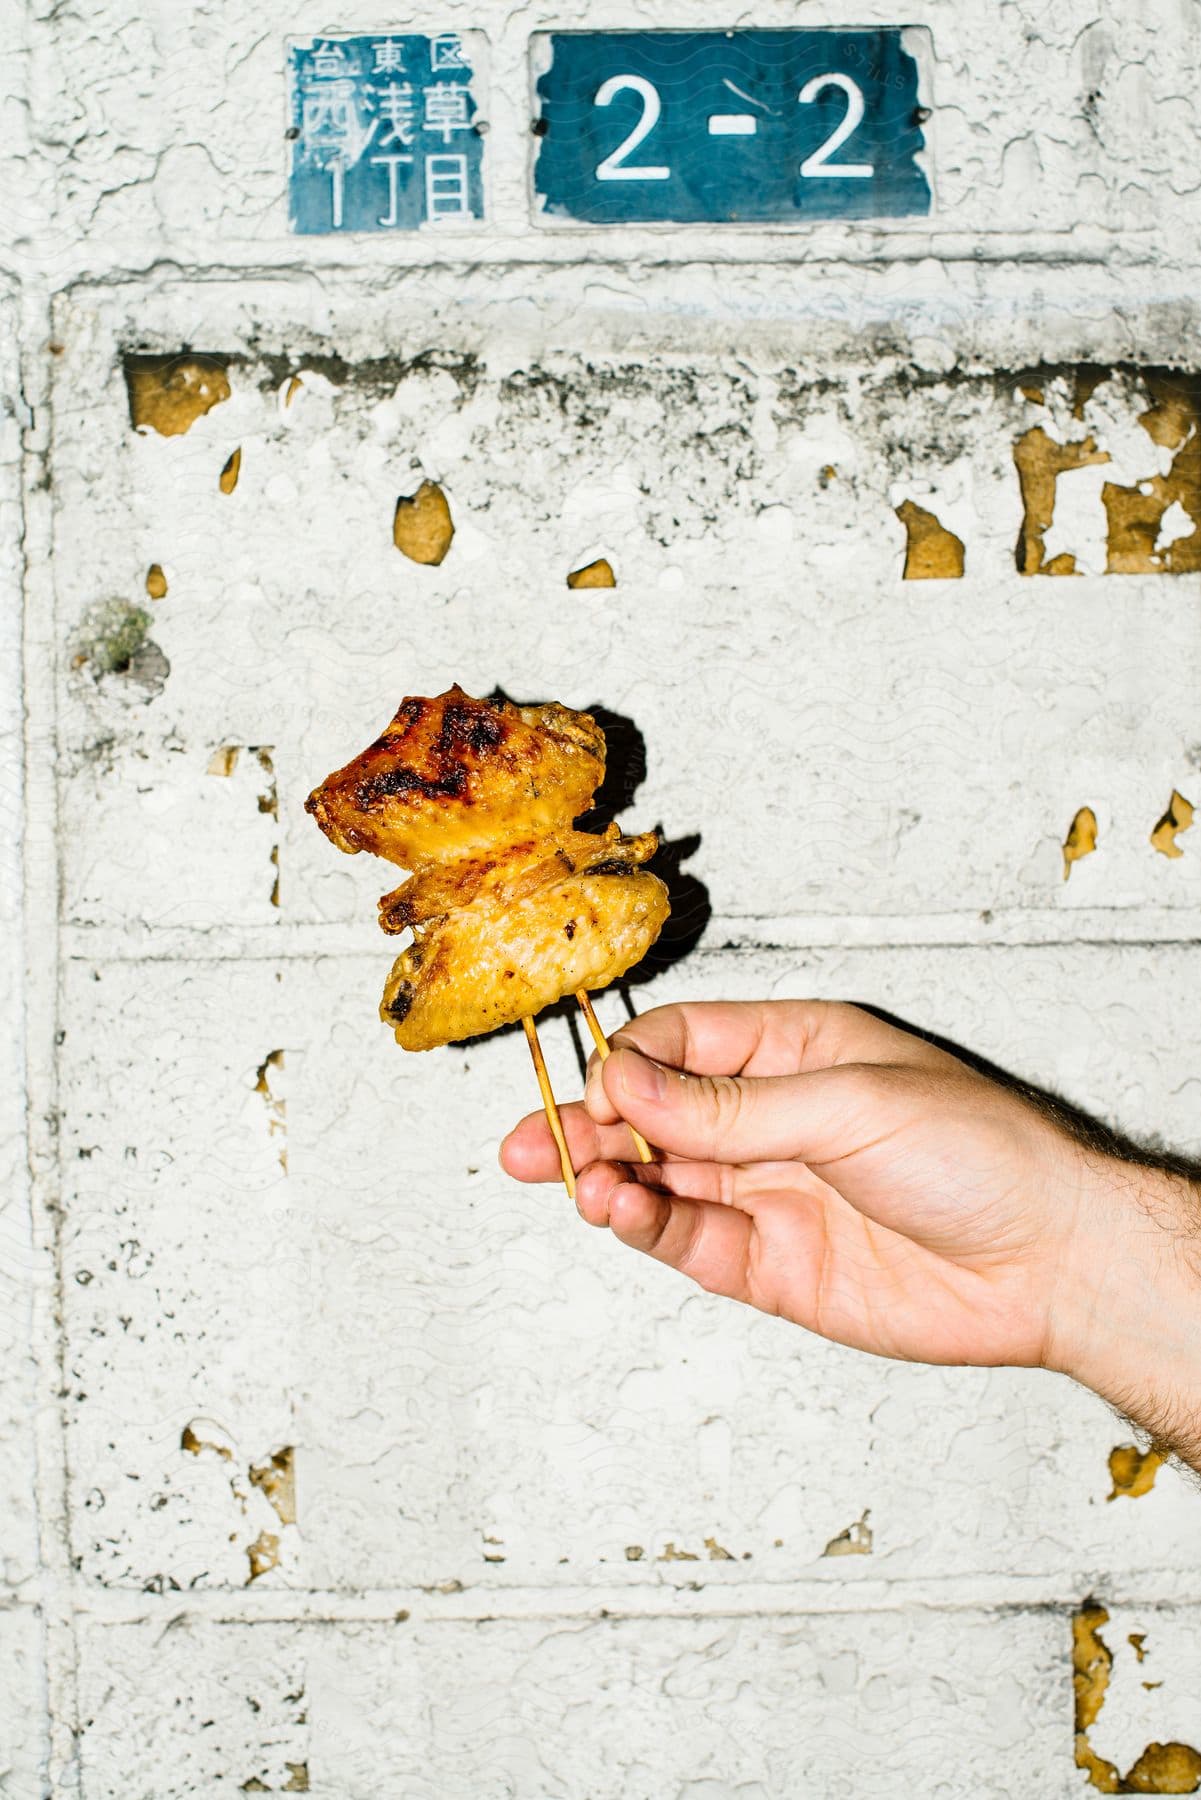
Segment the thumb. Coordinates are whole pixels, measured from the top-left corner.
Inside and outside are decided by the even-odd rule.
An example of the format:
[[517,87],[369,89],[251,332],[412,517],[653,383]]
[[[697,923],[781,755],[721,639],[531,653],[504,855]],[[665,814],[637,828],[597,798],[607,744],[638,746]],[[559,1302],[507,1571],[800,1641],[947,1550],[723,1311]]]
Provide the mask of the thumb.
[[847,1065],[780,1077],[753,1078],[722,1075],[696,1075],[666,1067],[630,1049],[616,1047],[601,1071],[606,1097],[623,1118],[661,1149],[691,1160],[737,1162],[800,1159],[818,1164],[859,1147],[864,1069]]

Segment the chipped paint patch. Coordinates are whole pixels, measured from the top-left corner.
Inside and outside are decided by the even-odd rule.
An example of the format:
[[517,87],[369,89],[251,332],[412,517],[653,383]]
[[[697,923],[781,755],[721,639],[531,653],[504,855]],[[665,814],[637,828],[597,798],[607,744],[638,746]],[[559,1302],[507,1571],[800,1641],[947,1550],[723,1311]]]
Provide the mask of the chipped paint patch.
[[232,1440],[222,1427],[207,1419],[195,1419],[181,1432],[180,1449],[197,1456],[208,1450],[224,1460],[233,1461],[234,1451]]
[[897,517],[905,527],[907,538],[903,577],[907,580],[940,579],[957,579],[963,577],[965,565],[965,549],[963,541],[941,523],[934,514],[907,498],[895,509]]
[[250,1466],[248,1473],[251,1484],[262,1491],[284,1525],[294,1525],[297,1521],[294,1452],[292,1446],[286,1446],[281,1450],[272,1454],[265,1463]]
[[1106,1499],[1110,1501],[1120,1497],[1138,1498],[1149,1492],[1153,1486],[1157,1472],[1164,1462],[1164,1457],[1153,1448],[1143,1451],[1134,1445],[1122,1445],[1114,1448],[1109,1455],[1108,1464],[1113,1487]]
[[206,767],[206,773],[211,776],[226,778],[232,777],[236,769],[241,749],[239,745],[232,744],[219,747],[213,752]]
[[1196,378],[1148,375],[1144,380],[1153,404],[1138,420],[1155,446],[1174,453],[1167,472],[1154,474],[1132,486],[1105,485],[1102,492],[1108,520],[1108,572],[1122,574],[1195,572],[1201,569],[1201,388]]
[[871,1555],[873,1547],[873,1533],[867,1522],[870,1516],[870,1509],[866,1509],[860,1518],[828,1542],[822,1554],[824,1558],[853,1555]]
[[1069,878],[1072,864],[1096,851],[1098,839],[1098,827],[1096,815],[1091,807],[1085,806],[1078,810],[1072,821],[1062,847],[1065,881]]
[[246,1552],[250,1571],[245,1585],[249,1585],[280,1565],[280,1535],[263,1530],[254,1542],[247,1546]]
[[437,483],[427,480],[422,482],[415,494],[397,499],[393,528],[393,540],[396,548],[411,560],[423,565],[436,566],[443,561],[450,548],[454,535],[454,526],[448,500],[442,488]]
[[157,563],[152,563],[148,569],[145,579],[145,589],[149,598],[156,601],[164,598],[168,591],[168,584],[162,566]]
[[[1090,1599],[1072,1617],[1072,1666],[1074,1695],[1076,1767],[1086,1772],[1089,1784],[1098,1791],[1112,1794],[1151,1793],[1180,1795],[1195,1792],[1201,1783],[1201,1752],[1180,1741],[1148,1743],[1123,1776],[1115,1763],[1095,1752],[1088,1737],[1105,1703],[1113,1669],[1113,1654],[1099,1633],[1111,1616],[1105,1607]],[[1135,1633],[1128,1638],[1140,1663],[1145,1659],[1146,1633]]]
[[1149,841],[1158,852],[1171,859],[1180,858],[1185,853],[1176,841],[1177,834],[1192,828],[1195,817],[1195,806],[1174,788],[1167,808],[1150,834]]
[[163,436],[181,435],[215,406],[229,400],[231,393],[226,358],[182,354],[170,356],[128,355],[124,364],[131,423],[136,430],[152,430]]
[[227,495],[232,494],[238,483],[242,458],[242,451],[240,447],[232,452],[221,470],[218,483],[221,493]]
[[288,1167],[286,1139],[287,1131],[286,1098],[280,1090],[278,1080],[283,1076],[285,1068],[285,1053],[283,1049],[271,1050],[257,1069],[254,1091],[262,1097],[267,1111],[269,1137],[277,1135],[282,1139],[278,1153],[280,1167],[286,1175]]
[[1014,447],[1014,460],[1019,476],[1023,515],[1017,550],[1017,570],[1024,575],[1071,575],[1076,573],[1076,555],[1064,551],[1047,560],[1044,540],[1054,521],[1059,477],[1065,473],[1110,461],[1107,452],[1099,450],[1091,435],[1078,442],[1062,444],[1051,438],[1041,424],[1025,432]]
[[615,588],[617,584],[613,567],[607,558],[601,557],[567,575],[567,585],[569,589],[586,589]]

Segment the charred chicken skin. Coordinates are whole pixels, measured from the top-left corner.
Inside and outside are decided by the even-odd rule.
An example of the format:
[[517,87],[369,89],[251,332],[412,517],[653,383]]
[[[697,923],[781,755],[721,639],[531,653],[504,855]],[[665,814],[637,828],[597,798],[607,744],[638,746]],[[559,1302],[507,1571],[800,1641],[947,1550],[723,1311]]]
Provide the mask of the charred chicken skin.
[[311,793],[305,806],[331,841],[350,854],[366,849],[412,871],[406,882],[380,900],[380,923],[385,932],[413,931],[413,941],[396,960],[385,987],[381,1015],[404,1049],[425,1050],[530,1017],[566,994],[606,986],[638,961],[658,936],[670,910],[666,887],[643,866],[658,848],[655,832],[625,838],[614,825],[601,836],[573,829],[604,776],[605,736],[590,716],[553,704],[531,708],[474,699],[455,687],[437,698],[407,698],[379,740]]

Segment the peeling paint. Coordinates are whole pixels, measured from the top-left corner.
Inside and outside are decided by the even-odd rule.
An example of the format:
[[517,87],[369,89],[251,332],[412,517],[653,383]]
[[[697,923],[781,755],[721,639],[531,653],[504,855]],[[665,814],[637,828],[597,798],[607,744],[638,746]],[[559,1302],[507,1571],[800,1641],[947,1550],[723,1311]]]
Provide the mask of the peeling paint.
[[[1201,385],[1196,378],[1147,376],[1146,385],[1154,403],[1139,421],[1155,445],[1175,452],[1167,474],[1155,474],[1131,488],[1106,483],[1101,493],[1108,519],[1108,572],[1121,574],[1197,572],[1201,567]],[[1170,515],[1169,532],[1163,532]]]
[[[1095,1753],[1088,1736],[1104,1705],[1113,1668],[1113,1656],[1099,1632],[1111,1617],[1105,1607],[1090,1599],[1072,1617],[1072,1665],[1075,1702],[1075,1759],[1077,1768],[1086,1772],[1090,1786],[1103,1793],[1118,1794],[1144,1793],[1187,1794],[1195,1792],[1201,1783],[1201,1752],[1179,1741],[1149,1743],[1123,1776],[1115,1763]],[[1145,1658],[1145,1634],[1131,1634],[1129,1638],[1140,1663]]]
[[1113,1487],[1106,1499],[1110,1501],[1120,1497],[1138,1498],[1152,1490],[1157,1473],[1165,1458],[1153,1448],[1141,1452],[1136,1445],[1122,1445],[1114,1448],[1109,1455],[1108,1464]]
[[1072,864],[1095,851],[1098,840],[1098,828],[1096,816],[1092,808],[1085,806],[1078,810],[1072,821],[1062,847],[1064,867],[1064,881],[1069,878]]
[[246,1581],[248,1585],[279,1566],[280,1560],[280,1539],[278,1535],[263,1530],[253,1543],[248,1546],[246,1552],[250,1571]]
[[[277,1134],[283,1139],[278,1152],[280,1167],[286,1175],[288,1168],[286,1138],[287,1132],[286,1097],[274,1091],[271,1082],[272,1071],[283,1073],[285,1065],[285,1053],[283,1049],[271,1050],[262,1063],[257,1066],[254,1091],[262,1096],[267,1110],[269,1135],[273,1136]],[[289,1470],[291,1454],[290,1450],[282,1453],[289,1458]],[[255,1479],[253,1469],[250,1478]]]
[[127,355],[124,364],[131,422],[135,429],[152,429],[164,437],[186,433],[197,419],[230,398],[231,390],[227,374],[228,358],[182,354],[171,356]]
[[941,524],[936,515],[906,498],[894,511],[908,533],[902,579],[911,580],[934,579],[957,579],[963,577],[965,564],[965,549],[962,540]]
[[232,452],[220,472],[218,485],[221,492],[226,495],[232,494],[238,483],[242,458],[242,451],[240,447]]
[[297,1523],[294,1454],[293,1447],[288,1446],[272,1454],[265,1463],[251,1466],[248,1471],[250,1482],[262,1491],[284,1525],[293,1525]]
[[682,1549],[678,1549],[673,1541],[667,1541],[662,1554],[656,1559],[661,1562],[672,1562],[683,1561],[694,1562],[700,1560],[698,1554]]
[[162,566],[156,562],[149,566],[145,579],[145,588],[149,598],[156,601],[164,598],[168,591],[168,584]]
[[1158,852],[1171,859],[1179,858],[1185,853],[1176,841],[1177,834],[1189,829],[1194,825],[1195,807],[1190,801],[1174,789],[1167,808],[1150,834],[1149,841]]
[[607,558],[601,557],[567,575],[567,585],[569,589],[615,588],[617,584],[613,567]]
[[836,1557],[852,1555],[871,1555],[873,1547],[873,1533],[867,1522],[870,1516],[870,1509],[864,1511],[860,1518],[828,1542],[822,1553],[823,1557]]
[[231,777],[237,767],[241,746],[232,744],[219,747],[213,752],[206,767],[206,774],[223,778]]
[[407,557],[419,564],[437,566],[443,561],[450,548],[454,535],[454,525],[446,495],[437,483],[427,480],[422,482],[415,494],[397,499],[393,528],[394,545]]
[[1052,439],[1041,424],[1025,432],[1014,447],[1014,461],[1018,471],[1023,508],[1023,519],[1017,547],[1017,571],[1025,575],[1075,575],[1077,558],[1067,551],[1045,561],[1045,537],[1054,520],[1057,480],[1066,472],[1109,461],[1108,452],[1100,451],[1091,435],[1081,441],[1062,444]]
[[197,1419],[183,1429],[180,1441],[180,1449],[197,1456],[209,1450],[224,1460],[233,1461],[234,1453],[232,1442],[222,1428],[209,1420]]

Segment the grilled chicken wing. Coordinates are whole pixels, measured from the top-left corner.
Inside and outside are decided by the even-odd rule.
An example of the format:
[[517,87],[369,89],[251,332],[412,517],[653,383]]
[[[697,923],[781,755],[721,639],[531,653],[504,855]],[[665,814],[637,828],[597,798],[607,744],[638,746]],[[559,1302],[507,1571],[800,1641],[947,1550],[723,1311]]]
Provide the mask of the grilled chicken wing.
[[586,811],[605,771],[605,736],[591,717],[553,703],[533,708],[473,699],[456,686],[434,699],[407,698],[380,739],[312,792],[305,806],[334,844],[351,854],[365,849],[414,872],[380,902],[380,923],[387,933],[413,929],[413,942],[396,960],[386,986],[380,1013],[404,1048],[417,1051],[485,1032],[536,1013],[568,993],[606,986],[643,957],[669,914],[665,884],[643,867],[659,845],[656,832],[625,838],[614,824],[603,835],[577,832],[572,822]]
[[606,987],[639,960],[658,936],[670,910],[667,889],[657,877],[636,865],[601,862],[590,870],[556,877],[550,864],[545,884],[512,903],[472,903],[416,930],[413,944],[396,960],[385,987],[380,1014],[405,1050],[422,1050],[498,1028],[535,1014],[567,994]]
[[553,703],[531,708],[472,698],[456,686],[436,698],[406,698],[382,736],[344,768],[329,776],[308,798],[306,808],[335,845],[346,852],[368,851],[414,871],[429,862],[473,856],[544,833],[567,830],[587,808],[604,775],[605,737],[590,716]]
[[442,865],[429,864],[379,901],[381,929],[396,934],[453,910],[470,905],[512,904],[562,876],[595,871],[620,875],[649,860],[658,848],[658,833],[652,832],[625,838],[614,824],[602,836],[568,830],[543,839],[533,839],[500,849],[493,856],[459,860]]

